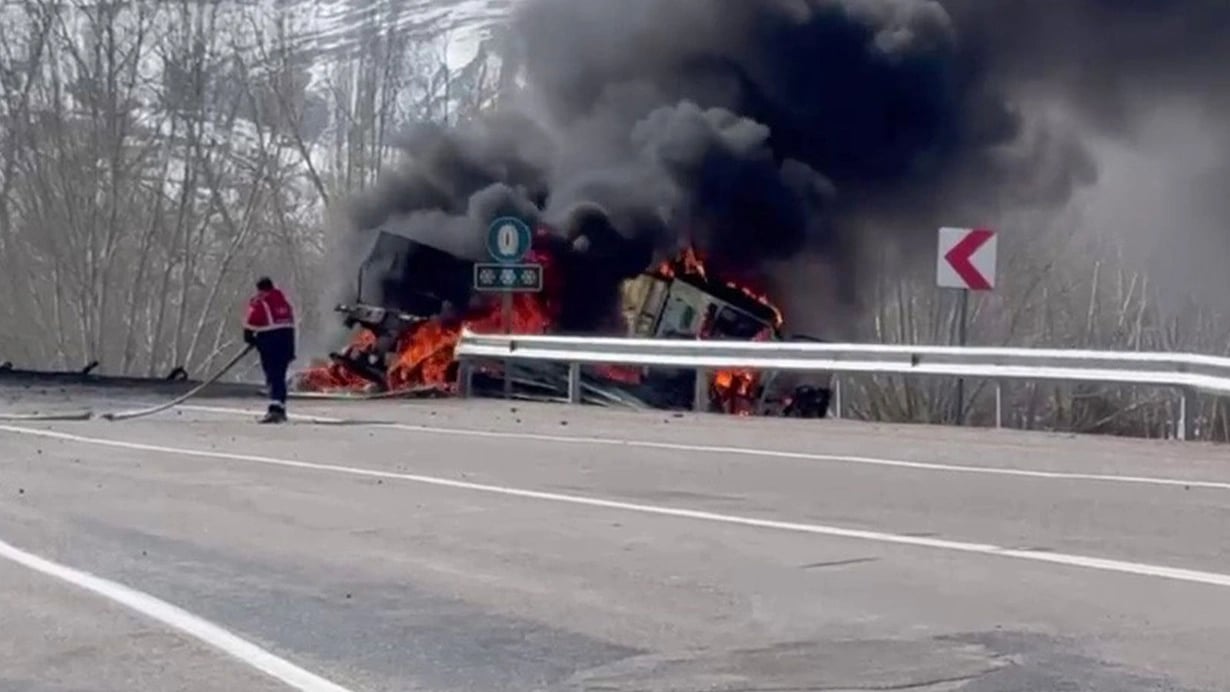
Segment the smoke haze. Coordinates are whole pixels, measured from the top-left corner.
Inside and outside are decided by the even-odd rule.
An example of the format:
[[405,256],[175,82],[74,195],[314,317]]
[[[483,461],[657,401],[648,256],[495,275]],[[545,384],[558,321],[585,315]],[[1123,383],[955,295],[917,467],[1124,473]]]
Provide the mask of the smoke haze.
[[[617,282],[691,242],[719,268],[762,274],[791,316],[792,303],[835,304],[854,300],[860,242],[892,242],[905,247],[930,248],[937,225],[994,223],[1005,211],[1059,212],[1081,191],[1099,190],[1102,161],[1089,143],[1099,137],[1129,148],[1140,144],[1159,104],[1181,102],[1202,115],[1199,121],[1225,162],[1230,89],[1230,4],[1213,0],[1068,0],[1044,4],[1028,0],[522,0],[510,21],[525,86],[498,111],[456,129],[424,125],[406,138],[406,163],[351,205],[357,235],[380,226],[465,257],[482,259],[484,229],[495,216],[510,213],[557,228],[573,299],[564,330],[599,329],[613,304]],[[1186,192],[1196,235],[1224,248],[1227,218],[1223,163]]]

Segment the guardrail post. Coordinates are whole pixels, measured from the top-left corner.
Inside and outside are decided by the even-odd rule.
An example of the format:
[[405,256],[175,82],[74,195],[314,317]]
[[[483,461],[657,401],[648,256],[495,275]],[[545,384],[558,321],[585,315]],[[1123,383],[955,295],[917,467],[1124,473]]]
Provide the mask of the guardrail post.
[[568,388],[568,399],[571,404],[578,404],[582,403],[581,371],[581,365],[578,363],[569,363]]
[[995,384],[995,423],[996,429],[1002,429],[1002,422],[1002,382],[996,379]]
[[834,381],[833,400],[834,418],[838,420],[842,419],[843,399],[842,381],[840,376],[835,376]]
[[473,368],[470,360],[464,358],[459,361],[458,384],[458,394],[460,398],[469,398],[472,392],[473,372]]
[[693,408],[694,412],[702,413],[708,411],[709,405],[709,374],[707,370],[701,369],[697,369],[695,378]]
[[1179,409],[1179,419],[1177,423],[1176,435],[1179,440],[1186,441],[1194,439],[1196,435],[1195,424],[1196,404],[1197,392],[1189,388],[1181,388],[1180,392]]

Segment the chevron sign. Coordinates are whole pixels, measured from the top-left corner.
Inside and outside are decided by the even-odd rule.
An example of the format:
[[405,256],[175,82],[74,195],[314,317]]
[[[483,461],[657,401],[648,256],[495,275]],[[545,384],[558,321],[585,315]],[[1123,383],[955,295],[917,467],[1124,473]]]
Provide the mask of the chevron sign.
[[946,227],[939,229],[937,268],[937,284],[941,287],[980,291],[993,290],[996,282],[997,238],[995,231],[982,228],[956,228]]

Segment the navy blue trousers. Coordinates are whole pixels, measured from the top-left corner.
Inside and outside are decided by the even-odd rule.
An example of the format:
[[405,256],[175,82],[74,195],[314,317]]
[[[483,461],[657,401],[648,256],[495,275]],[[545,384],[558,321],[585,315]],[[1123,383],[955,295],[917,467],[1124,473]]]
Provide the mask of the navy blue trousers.
[[293,330],[285,329],[261,333],[257,335],[257,348],[270,398],[270,408],[285,410],[287,397],[287,376],[289,367],[295,358],[295,336]]

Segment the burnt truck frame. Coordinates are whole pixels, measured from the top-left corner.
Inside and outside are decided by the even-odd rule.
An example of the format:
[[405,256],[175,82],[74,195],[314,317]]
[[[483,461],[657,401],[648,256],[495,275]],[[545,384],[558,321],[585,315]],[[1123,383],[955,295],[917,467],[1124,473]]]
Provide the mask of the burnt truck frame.
[[343,352],[333,352],[328,355],[334,363],[367,380],[380,391],[386,390],[389,361],[403,335],[420,323],[449,314],[458,305],[464,306],[469,303],[472,263],[438,249],[388,231],[376,231],[365,259],[359,267],[352,300],[335,306],[334,311],[341,314],[346,329],[361,327],[373,334],[374,342],[360,351],[348,346]]

